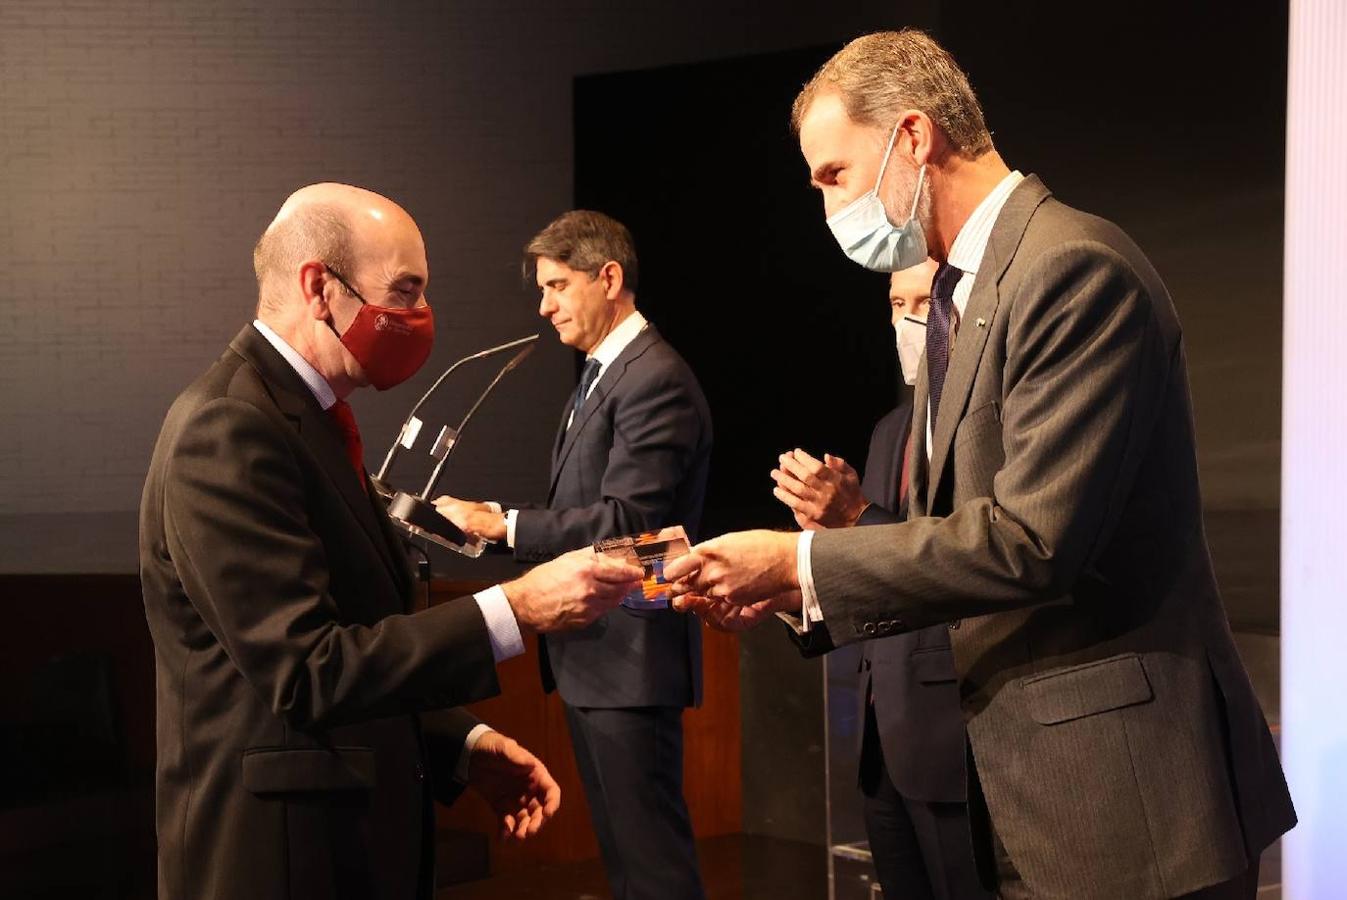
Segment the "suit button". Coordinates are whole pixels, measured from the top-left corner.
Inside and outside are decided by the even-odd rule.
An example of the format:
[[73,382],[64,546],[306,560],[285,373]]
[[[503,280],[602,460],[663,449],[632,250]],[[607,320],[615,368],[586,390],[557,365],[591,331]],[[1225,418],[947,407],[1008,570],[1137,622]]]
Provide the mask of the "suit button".
[[862,629],[863,633],[868,635],[872,635],[876,633],[876,627],[875,623],[867,622]]
[[961,620],[954,620],[948,624],[948,630],[955,630],[959,629],[961,624]]
[[423,782],[425,778],[424,766],[418,762],[415,767],[414,770],[415,779],[419,782]]

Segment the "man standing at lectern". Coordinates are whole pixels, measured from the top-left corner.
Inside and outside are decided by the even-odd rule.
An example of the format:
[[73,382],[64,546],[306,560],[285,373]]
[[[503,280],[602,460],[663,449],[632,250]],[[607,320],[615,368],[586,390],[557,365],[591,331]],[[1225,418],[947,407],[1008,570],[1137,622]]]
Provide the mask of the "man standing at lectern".
[[348,185],[318,184],[291,195],[255,247],[258,318],[241,330],[217,362],[179,396],[164,421],[145,484],[140,516],[140,559],[145,609],[156,652],[158,889],[161,899],[263,900],[267,898],[431,898],[434,884],[433,798],[450,803],[464,781],[480,791],[497,812],[505,832],[521,838],[535,832],[560,804],[558,786],[533,754],[453,707],[497,694],[496,663],[523,651],[521,628],[546,631],[590,623],[638,582],[640,571],[585,552],[571,554],[510,583],[411,614],[414,583],[400,544],[367,480],[356,422],[345,398],[358,387],[389,388],[415,373],[429,353],[434,324],[425,295],[429,274],[421,235],[406,211],[382,196]]
[[[579,210],[563,214],[530,240],[524,253],[541,292],[539,313],[554,325],[563,343],[587,354],[580,384],[563,411],[553,449],[549,497],[545,508],[515,507],[442,498],[436,503],[444,514],[469,533],[507,543],[520,561],[542,561],[598,540],[683,524],[692,540],[701,516],[712,443],[711,415],[696,378],[682,358],[636,308],[637,260],[629,229],[602,213]],[[617,608],[585,630],[540,639],[540,659],[545,690],[558,689],[565,704],[576,757],[612,891],[617,899],[703,897],[689,816],[682,792],[682,710],[701,701],[701,637],[699,620],[672,611]]]

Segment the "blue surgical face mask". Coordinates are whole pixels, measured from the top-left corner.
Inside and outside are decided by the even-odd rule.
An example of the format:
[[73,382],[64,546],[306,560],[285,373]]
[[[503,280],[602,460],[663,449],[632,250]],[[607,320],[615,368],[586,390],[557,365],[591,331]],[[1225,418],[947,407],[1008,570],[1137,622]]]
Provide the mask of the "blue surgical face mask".
[[873,271],[894,272],[924,263],[928,255],[924,232],[917,216],[918,203],[924,183],[925,164],[919,170],[911,211],[907,220],[901,227],[894,226],[889,220],[883,204],[878,195],[898,132],[895,126],[886,150],[875,187],[827,219],[827,224],[844,252],[851,260]]

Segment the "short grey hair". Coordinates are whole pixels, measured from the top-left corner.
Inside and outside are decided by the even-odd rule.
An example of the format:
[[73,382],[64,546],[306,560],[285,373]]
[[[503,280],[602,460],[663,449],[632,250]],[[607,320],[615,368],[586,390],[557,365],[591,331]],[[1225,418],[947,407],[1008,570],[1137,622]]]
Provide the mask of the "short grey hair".
[[274,308],[276,300],[269,295],[265,285],[270,276],[290,274],[306,260],[315,258],[345,276],[349,276],[349,264],[353,256],[351,227],[345,214],[334,206],[319,203],[299,205],[294,211],[273,223],[261,236],[254,247],[253,261],[259,292],[259,309]]
[[973,160],[994,148],[979,103],[966,76],[948,52],[926,33],[915,29],[872,33],[852,40],[825,63],[799,93],[792,107],[792,128],[798,135],[805,113],[822,92],[837,91],[850,118],[860,124],[892,129],[902,111],[913,108],[926,112],[959,156]]
[[524,276],[528,278],[540,257],[557,261],[576,271],[584,272],[592,278],[611,260],[622,268],[624,288],[635,294],[639,278],[638,263],[633,240],[629,230],[620,222],[600,212],[588,210],[573,210],[563,214],[549,224],[529,241],[524,250]]

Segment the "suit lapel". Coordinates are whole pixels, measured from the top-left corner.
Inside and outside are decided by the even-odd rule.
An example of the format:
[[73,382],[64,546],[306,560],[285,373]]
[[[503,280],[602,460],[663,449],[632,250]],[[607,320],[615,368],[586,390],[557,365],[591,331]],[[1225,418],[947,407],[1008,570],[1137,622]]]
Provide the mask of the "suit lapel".
[[911,407],[901,405],[885,417],[882,426],[882,431],[874,448],[875,458],[867,461],[864,492],[867,497],[878,498],[881,505],[896,512],[900,504],[898,496],[903,466],[903,451],[906,447],[908,428],[911,418]]
[[572,401],[568,401],[561,415],[554,441],[552,456],[552,477],[555,478],[559,459],[568,428]]
[[[938,488],[953,437],[966,406],[973,382],[990,329],[989,325],[998,305],[997,288],[994,279],[977,277],[958,330],[954,349],[951,354],[941,400],[941,407],[935,420],[931,448],[930,485]],[[988,253],[984,254],[978,273],[986,272],[992,247],[989,241]]]
[[1028,176],[1011,193],[997,218],[982,258],[970,297],[961,320],[942,393],[941,406],[933,434],[928,486],[926,498],[928,511],[944,475],[955,433],[965,412],[973,384],[1000,300],[999,283],[1023,236],[1033,212],[1050,194],[1037,176]]
[[614,361],[604,370],[581,409],[576,420],[566,429],[566,416],[564,412],[561,426],[563,431],[552,469],[549,491],[549,501],[555,491],[558,479],[566,461],[579,436],[605,399],[624,375],[628,365],[646,351],[660,337],[653,325],[647,325],[622,351]]
[[264,337],[250,325],[244,328],[231,344],[232,348],[252,364],[262,376],[282,413],[291,423],[318,460],[323,471],[357,520],[401,590],[405,582],[406,570],[395,563],[393,553],[368,494],[359,481],[346,454],[345,445],[336,426],[322,409],[304,381]]

